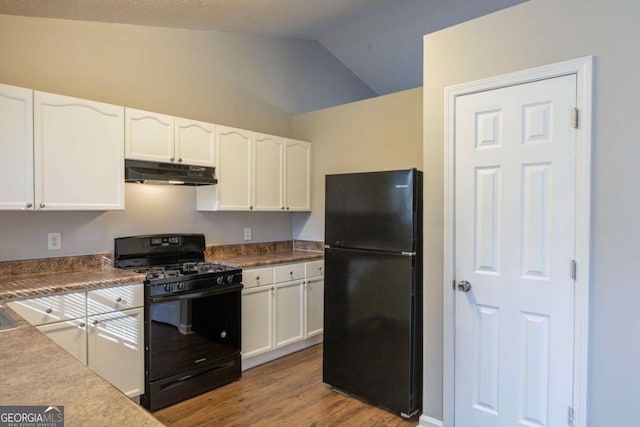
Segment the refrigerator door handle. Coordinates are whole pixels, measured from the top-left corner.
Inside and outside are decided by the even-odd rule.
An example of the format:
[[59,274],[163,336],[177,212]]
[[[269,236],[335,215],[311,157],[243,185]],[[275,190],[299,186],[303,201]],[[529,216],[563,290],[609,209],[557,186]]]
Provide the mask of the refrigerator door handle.
[[416,252],[403,252],[405,251],[401,252],[401,255],[406,256],[415,256],[416,254]]

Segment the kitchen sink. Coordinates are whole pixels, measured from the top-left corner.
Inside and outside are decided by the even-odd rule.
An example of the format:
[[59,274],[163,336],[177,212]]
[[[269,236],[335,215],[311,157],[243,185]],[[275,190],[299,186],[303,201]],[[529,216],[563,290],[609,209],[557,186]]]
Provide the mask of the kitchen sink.
[[20,325],[20,324],[9,315],[5,310],[0,307],[0,332],[15,329],[21,326]]

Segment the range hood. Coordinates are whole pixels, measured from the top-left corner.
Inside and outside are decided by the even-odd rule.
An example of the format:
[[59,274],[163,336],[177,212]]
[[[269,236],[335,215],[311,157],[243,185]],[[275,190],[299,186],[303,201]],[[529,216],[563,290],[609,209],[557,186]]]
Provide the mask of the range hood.
[[129,182],[153,184],[165,184],[188,185],[196,186],[199,185],[211,185],[217,183],[214,167],[197,166],[174,163],[166,163],[125,159],[125,182]]

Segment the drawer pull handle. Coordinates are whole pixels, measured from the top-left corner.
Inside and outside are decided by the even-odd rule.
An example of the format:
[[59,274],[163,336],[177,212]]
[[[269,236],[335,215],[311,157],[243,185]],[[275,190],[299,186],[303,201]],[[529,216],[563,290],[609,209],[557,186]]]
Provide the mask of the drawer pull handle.
[[53,313],[51,312],[54,311],[50,308],[48,308],[45,310],[47,314]]

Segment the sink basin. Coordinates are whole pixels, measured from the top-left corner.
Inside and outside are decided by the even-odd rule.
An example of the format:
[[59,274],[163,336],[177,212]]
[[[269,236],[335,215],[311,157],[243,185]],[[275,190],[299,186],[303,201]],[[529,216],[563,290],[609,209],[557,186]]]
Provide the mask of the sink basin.
[[4,309],[0,308],[0,332],[15,329],[21,326],[20,325],[20,324],[9,315]]

